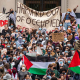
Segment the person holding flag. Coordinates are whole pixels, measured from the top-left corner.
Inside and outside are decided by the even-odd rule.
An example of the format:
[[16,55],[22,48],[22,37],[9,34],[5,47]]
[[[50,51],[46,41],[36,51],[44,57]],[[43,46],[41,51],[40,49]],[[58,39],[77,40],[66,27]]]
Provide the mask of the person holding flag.
[[[77,45],[77,49],[76,47],[77,50],[76,50],[71,62],[69,66],[69,69],[78,74],[80,74],[80,36],[79,34],[79,39],[76,45]],[[79,27],[78,32],[80,35],[80,29]]]

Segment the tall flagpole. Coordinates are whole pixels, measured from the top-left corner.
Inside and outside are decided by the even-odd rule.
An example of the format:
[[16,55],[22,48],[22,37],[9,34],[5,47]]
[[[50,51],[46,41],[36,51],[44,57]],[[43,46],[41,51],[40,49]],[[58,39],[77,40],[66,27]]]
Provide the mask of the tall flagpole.
[[23,57],[23,65],[24,63],[24,55]]

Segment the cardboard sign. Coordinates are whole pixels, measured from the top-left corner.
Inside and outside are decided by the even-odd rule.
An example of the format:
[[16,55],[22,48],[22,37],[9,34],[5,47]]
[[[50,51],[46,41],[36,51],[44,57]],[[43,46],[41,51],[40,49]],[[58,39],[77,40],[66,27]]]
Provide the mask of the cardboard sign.
[[71,36],[68,36],[68,40],[70,41],[72,39],[73,35],[69,35]]
[[59,42],[64,41],[64,34],[62,33],[53,33],[52,36],[52,41],[55,42]]

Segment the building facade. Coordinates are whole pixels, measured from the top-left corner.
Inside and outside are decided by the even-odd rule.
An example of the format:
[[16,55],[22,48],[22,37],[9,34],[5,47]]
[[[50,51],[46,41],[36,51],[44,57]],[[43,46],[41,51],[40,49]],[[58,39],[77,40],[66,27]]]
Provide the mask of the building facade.
[[[6,12],[8,12],[10,8],[13,8],[15,11],[17,8],[17,3],[18,1],[28,6],[29,7],[39,11],[44,11],[54,8],[54,7],[61,6],[61,12],[66,12],[68,7],[69,8],[70,8],[72,11],[74,7],[75,8],[78,4],[79,6],[80,0],[0,0],[0,12],[4,11],[3,10],[3,7],[6,8]],[[77,9],[76,13],[80,13],[80,5]]]

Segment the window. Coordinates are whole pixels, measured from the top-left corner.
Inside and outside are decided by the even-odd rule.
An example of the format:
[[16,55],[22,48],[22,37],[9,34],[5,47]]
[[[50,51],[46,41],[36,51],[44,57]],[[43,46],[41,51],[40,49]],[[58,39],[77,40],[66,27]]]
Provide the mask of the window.
[[24,4],[25,4],[29,7],[36,10],[40,11],[44,11],[52,9],[58,6],[61,6],[61,0],[24,0]]

